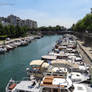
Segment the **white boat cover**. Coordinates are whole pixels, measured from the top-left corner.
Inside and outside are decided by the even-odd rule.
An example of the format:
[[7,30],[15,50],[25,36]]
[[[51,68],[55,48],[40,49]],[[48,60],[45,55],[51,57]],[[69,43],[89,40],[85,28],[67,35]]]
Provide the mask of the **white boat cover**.
[[41,66],[40,65],[45,61],[42,60],[34,60],[30,62],[31,67],[33,65]]

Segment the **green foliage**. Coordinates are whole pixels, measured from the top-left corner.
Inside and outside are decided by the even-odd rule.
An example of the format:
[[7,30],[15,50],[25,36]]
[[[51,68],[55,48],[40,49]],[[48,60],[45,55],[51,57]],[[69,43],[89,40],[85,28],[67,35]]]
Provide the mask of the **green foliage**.
[[66,28],[62,26],[56,25],[58,26],[52,27],[53,26],[45,27],[45,26],[37,28],[29,28],[26,26],[21,27],[17,25],[15,26],[11,25],[3,26],[1,23],[0,25],[0,36],[6,35],[8,37],[13,38],[24,37],[24,36],[32,34],[37,35],[43,34],[44,35],[58,34],[61,33],[59,32],[66,30]]
[[58,26],[52,27],[53,26],[46,27],[44,26],[39,28],[40,31],[61,31],[62,29],[62,31],[66,29],[65,27],[57,25]]
[[73,24],[72,29],[73,31],[80,32],[85,32],[87,29],[87,31],[92,33],[92,14],[88,14],[81,20],[80,20],[75,24]]
[[21,37],[25,36],[28,30],[29,29],[25,26],[23,27],[17,26],[19,25],[15,26],[12,25],[2,26],[1,22],[0,24],[0,36],[6,35],[11,38]]
[[67,29],[63,26],[62,26],[56,25],[58,26],[51,27],[53,26],[45,27],[44,26],[39,28],[40,33],[44,35],[48,35],[57,34],[63,33],[61,32],[66,30]]

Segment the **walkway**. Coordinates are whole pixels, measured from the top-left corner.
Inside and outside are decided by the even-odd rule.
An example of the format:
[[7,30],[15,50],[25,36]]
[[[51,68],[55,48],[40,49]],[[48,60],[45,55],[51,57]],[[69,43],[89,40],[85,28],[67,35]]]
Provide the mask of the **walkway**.
[[87,47],[83,46],[83,42],[78,40],[77,41],[80,48],[79,50],[85,60],[85,62],[91,65],[92,65],[92,48],[91,47]]

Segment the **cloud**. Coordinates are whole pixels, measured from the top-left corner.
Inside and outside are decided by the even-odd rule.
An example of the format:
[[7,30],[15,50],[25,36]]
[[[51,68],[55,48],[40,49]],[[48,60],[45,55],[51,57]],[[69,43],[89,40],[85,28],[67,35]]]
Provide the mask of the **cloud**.
[[[90,4],[88,3],[92,0],[66,0],[66,3],[65,0],[58,0],[61,2],[57,2],[57,0],[56,0],[52,2],[53,1],[49,2],[48,0],[46,1],[42,4],[42,2],[43,1],[39,0],[39,5],[38,2],[35,6],[35,3],[32,7],[31,5],[27,7],[26,4],[25,5],[22,1],[21,4],[18,0],[15,2],[14,0],[11,4],[10,2],[8,3],[0,3],[0,6],[11,6],[15,4],[13,3],[17,4],[15,6],[11,8],[12,7],[0,7],[0,17],[1,15],[4,16],[8,16],[9,14],[13,14],[20,17],[20,18],[25,19],[31,19],[37,21],[39,26],[46,26],[53,25],[51,26],[58,25],[63,25],[67,27],[69,27],[74,23],[76,22],[81,18],[87,13],[88,13],[89,7],[91,6],[92,2]],[[11,1],[13,0],[9,0]],[[56,1],[56,3],[54,2]]]

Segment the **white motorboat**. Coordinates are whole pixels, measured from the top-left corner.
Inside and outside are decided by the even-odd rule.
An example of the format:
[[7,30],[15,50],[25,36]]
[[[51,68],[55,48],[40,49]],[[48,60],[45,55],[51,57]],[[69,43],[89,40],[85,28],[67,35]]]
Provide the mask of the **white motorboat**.
[[8,50],[4,47],[0,47],[0,53],[3,53],[7,51]]
[[78,72],[71,72],[69,75],[70,79],[71,77],[72,82],[77,83],[79,83],[89,80],[89,76],[83,74]]
[[10,42],[9,45],[14,48],[15,48],[17,47],[18,46],[13,43],[15,42]]
[[40,92],[40,89],[39,82],[40,84],[39,80],[38,83],[35,79],[29,80],[23,80],[19,82],[15,81],[11,79],[7,85],[6,88],[6,92]]
[[28,44],[28,42],[26,40],[22,40],[21,42],[21,46],[29,45]]
[[13,47],[9,45],[5,45],[5,47],[8,49],[6,50],[10,50],[14,48]]
[[45,76],[41,82],[40,87],[41,85],[41,89],[40,92],[58,92],[58,90],[61,90],[59,92],[68,92],[70,91],[65,91],[63,90],[68,90],[73,87],[71,86],[73,85],[71,80],[68,78],[65,79],[64,77],[60,76]]
[[14,43],[17,47],[21,45],[21,40],[15,40]]

